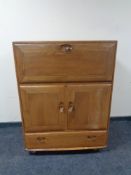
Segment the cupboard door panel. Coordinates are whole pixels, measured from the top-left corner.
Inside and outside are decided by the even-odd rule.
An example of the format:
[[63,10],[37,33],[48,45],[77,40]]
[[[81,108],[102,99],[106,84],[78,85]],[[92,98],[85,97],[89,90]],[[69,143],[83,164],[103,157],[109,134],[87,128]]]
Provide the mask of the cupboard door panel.
[[22,107],[24,122],[25,130],[28,131],[40,131],[47,130],[45,131],[58,130],[63,130],[66,126],[66,118],[64,108],[64,87],[61,85],[22,85],[20,86],[21,100]]
[[95,84],[90,84],[68,85],[67,92],[68,112],[68,129],[73,129],[71,130],[78,129],[88,129],[92,130],[97,129],[107,129],[108,121],[110,106],[111,88],[111,84],[97,84],[93,83]]

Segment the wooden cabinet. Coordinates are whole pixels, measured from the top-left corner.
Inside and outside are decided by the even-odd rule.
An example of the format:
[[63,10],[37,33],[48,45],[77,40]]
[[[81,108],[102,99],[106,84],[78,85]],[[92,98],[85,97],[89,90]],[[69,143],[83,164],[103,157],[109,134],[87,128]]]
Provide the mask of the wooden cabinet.
[[24,131],[25,147],[28,150],[69,150],[102,148],[107,145],[107,140],[109,120],[111,102],[113,78],[115,62],[116,45],[116,41],[65,41],[67,42],[59,41],[48,42],[14,42],[13,44],[16,70],[20,100],[23,126]]

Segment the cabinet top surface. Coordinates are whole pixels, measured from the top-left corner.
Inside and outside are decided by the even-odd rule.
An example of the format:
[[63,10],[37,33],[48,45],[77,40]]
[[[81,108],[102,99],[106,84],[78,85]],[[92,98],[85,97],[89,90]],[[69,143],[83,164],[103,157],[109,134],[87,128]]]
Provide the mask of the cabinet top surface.
[[48,40],[44,41],[14,41],[11,43],[16,44],[38,44],[51,43],[55,43],[53,44],[57,43],[55,44],[60,43],[74,43],[76,44],[79,43],[77,44],[84,43],[82,44],[86,43],[84,44],[89,43],[112,43],[117,44],[117,40],[56,40],[50,41],[52,40],[46,41]]

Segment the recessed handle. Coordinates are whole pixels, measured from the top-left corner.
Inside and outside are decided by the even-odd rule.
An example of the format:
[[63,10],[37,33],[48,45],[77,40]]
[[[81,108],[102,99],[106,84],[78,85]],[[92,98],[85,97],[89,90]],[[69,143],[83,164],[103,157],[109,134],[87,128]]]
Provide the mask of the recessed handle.
[[73,112],[75,109],[73,102],[70,101],[69,103],[68,110],[69,113]]
[[60,114],[61,113],[63,113],[65,108],[64,107],[64,103],[62,102],[61,101],[58,107],[59,109]]
[[95,141],[96,139],[96,135],[89,135],[85,137],[87,138],[87,139],[91,141]]
[[68,44],[65,44],[61,45],[61,50],[66,53],[70,53],[72,50],[72,45]]
[[37,137],[37,141],[41,143],[44,143],[46,139],[45,137]]

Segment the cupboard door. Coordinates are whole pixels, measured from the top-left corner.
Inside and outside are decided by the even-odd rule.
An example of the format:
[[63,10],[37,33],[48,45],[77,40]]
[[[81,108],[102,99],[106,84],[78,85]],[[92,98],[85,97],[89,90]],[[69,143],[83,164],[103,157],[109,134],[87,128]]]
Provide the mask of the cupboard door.
[[97,84],[93,83],[95,84],[88,84],[68,85],[67,92],[68,113],[68,129],[74,130],[75,129],[82,130],[87,129],[91,130],[98,129],[107,129],[109,113],[110,109],[111,86],[111,84]]
[[23,115],[23,119],[25,130],[26,131],[41,131],[64,130],[66,126],[66,120],[67,116],[65,116],[64,101],[64,86],[62,85],[21,85],[20,88],[21,100],[21,104]]

